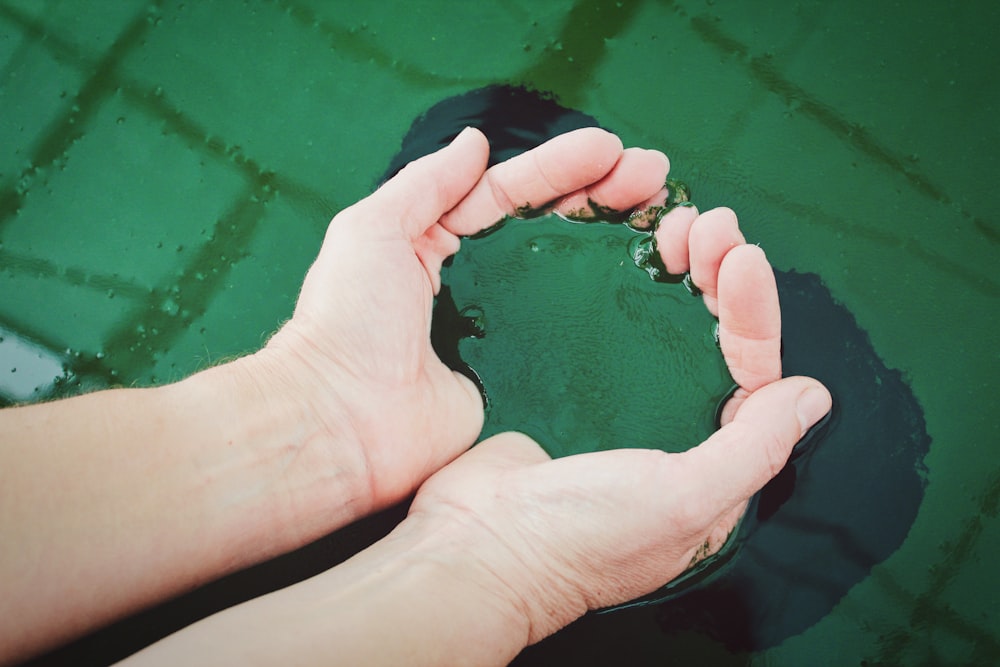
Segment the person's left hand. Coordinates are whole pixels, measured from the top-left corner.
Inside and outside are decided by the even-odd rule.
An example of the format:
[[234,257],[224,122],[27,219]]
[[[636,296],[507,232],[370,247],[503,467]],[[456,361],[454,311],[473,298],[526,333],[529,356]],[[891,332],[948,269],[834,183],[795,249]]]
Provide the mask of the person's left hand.
[[337,438],[312,438],[318,450],[298,460],[320,467],[328,463],[321,447],[343,447],[344,433],[354,448],[354,473],[360,472],[368,487],[354,500],[359,515],[398,501],[435,471],[473,444],[481,429],[484,408],[478,391],[470,380],[448,369],[436,356],[429,341],[431,311],[443,261],[458,250],[461,236],[473,234],[512,214],[549,205],[565,212],[587,200],[619,211],[630,208],[661,190],[669,165],[662,152],[623,148],[619,138],[595,127],[564,134],[535,149],[486,170],[489,146],[482,133],[468,128],[447,147],[410,164],[369,197],[339,213],[330,224],[319,256],[307,275],[292,319],[274,336],[259,356],[267,362],[275,385],[294,395],[328,434],[341,437],[337,446],[329,443]]

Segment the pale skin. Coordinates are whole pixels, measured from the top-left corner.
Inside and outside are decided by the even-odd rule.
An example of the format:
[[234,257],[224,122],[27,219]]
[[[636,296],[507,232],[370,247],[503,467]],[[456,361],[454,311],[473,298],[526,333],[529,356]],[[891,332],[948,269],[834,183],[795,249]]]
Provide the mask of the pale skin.
[[0,663],[20,660],[210,580],[297,547],[418,491],[408,516],[388,537],[323,575],[212,616],[132,656],[135,662],[206,662],[270,664],[505,664],[522,649],[592,609],[632,599],[680,574],[697,554],[718,549],[741,515],[749,497],[780,469],[798,438],[831,407],[828,392],[810,378],[780,378],[780,316],[773,276],[761,249],[745,244],[731,210],[675,209],[661,226],[660,248],[669,269],[691,272],[719,320],[722,349],[740,390],[725,412],[726,425],[702,445],[680,455],[644,450],[619,450],[550,461],[538,445],[518,433],[501,434],[472,448],[484,420],[481,399],[471,382],[442,365],[429,344],[430,314],[443,260],[458,250],[461,237],[487,227],[522,206],[551,202],[562,211],[589,199],[612,209],[626,209],[659,197],[669,164],[659,152],[627,148],[602,129],[572,132],[487,171],[488,144],[479,131],[467,130],[447,148],[413,163],[372,195],[335,216],[291,318],[260,352],[160,388],[113,390],[53,403],[0,411],[0,613]]

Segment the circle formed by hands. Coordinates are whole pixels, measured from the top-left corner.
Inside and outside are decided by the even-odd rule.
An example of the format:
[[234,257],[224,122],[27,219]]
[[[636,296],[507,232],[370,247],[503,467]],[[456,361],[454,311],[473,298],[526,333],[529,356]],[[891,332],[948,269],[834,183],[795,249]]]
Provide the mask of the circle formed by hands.
[[722,208],[701,213],[693,207],[673,208],[655,230],[662,262],[672,274],[690,273],[709,311],[719,319],[719,342],[730,374],[739,387],[722,412],[722,427],[700,445],[675,455],[656,450],[617,449],[552,460],[533,440],[519,433],[500,433],[469,450],[483,425],[483,406],[475,384],[440,361],[429,340],[433,297],[440,288],[442,262],[460,249],[462,239],[522,210],[549,209],[572,217],[588,206],[620,211],[663,203],[669,163],[660,152],[622,147],[619,138],[595,127],[568,133],[487,170],[488,144],[481,132],[466,128],[448,147],[411,163],[372,195],[335,216],[317,260],[307,276],[293,318],[267,346],[310,402],[314,419],[351,432],[357,444],[357,465],[369,482],[359,502],[368,511],[396,502],[419,487],[407,521],[442,535],[457,530],[455,540],[527,622],[528,641],[537,641],[590,609],[622,603],[652,591],[721,547],[744,511],[749,498],[782,468],[794,444],[831,406],[829,393],[809,378],[781,378],[779,306],[773,273],[761,248],[745,243],[733,211]]

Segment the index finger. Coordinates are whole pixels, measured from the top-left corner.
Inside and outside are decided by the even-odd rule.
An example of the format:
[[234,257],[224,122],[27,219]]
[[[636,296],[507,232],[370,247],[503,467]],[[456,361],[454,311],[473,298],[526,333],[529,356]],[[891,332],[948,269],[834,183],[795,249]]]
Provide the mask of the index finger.
[[592,127],[575,130],[556,137],[529,151],[514,157],[489,169],[461,202],[441,218],[440,222],[448,231],[461,236],[474,234],[498,222],[506,216],[524,213],[541,208],[562,197],[599,181],[615,167],[623,153],[623,145],[618,137],[604,130]]

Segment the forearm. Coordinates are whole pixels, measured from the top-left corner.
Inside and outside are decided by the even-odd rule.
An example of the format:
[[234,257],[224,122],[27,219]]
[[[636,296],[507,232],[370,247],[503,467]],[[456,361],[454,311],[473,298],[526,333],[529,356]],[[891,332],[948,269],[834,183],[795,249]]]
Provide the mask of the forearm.
[[507,665],[527,643],[529,634],[527,620],[492,574],[475,559],[465,534],[422,525],[411,518],[403,522],[392,534],[346,562],[314,578],[222,612],[182,630],[130,658],[124,664],[369,665]]
[[140,608],[305,543],[370,511],[359,447],[331,432],[329,423],[318,425],[276,386],[260,389],[270,379],[260,357],[250,357],[197,374],[182,382],[160,388],[110,390],[63,401],[0,411],[0,591],[0,615],[0,662],[21,657],[72,638]]

